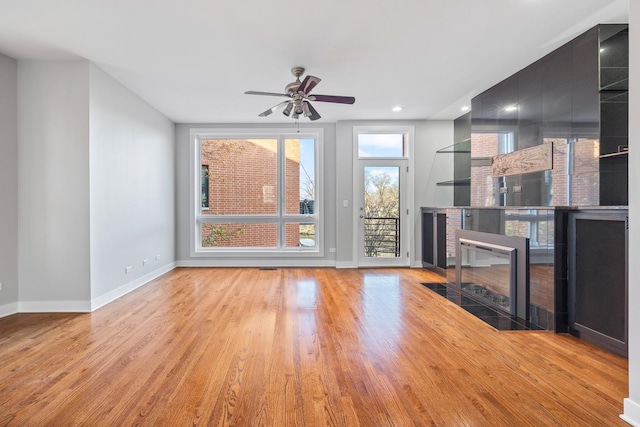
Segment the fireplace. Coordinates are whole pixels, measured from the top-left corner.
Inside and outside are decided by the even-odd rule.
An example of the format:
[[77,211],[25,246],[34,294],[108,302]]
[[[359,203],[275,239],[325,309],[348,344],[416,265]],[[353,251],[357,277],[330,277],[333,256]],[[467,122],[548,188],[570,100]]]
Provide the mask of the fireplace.
[[467,230],[457,230],[456,235],[457,256],[456,261],[456,285],[461,292],[469,297],[480,301],[513,316],[526,320],[529,318],[529,238],[508,236],[499,234],[479,232]]

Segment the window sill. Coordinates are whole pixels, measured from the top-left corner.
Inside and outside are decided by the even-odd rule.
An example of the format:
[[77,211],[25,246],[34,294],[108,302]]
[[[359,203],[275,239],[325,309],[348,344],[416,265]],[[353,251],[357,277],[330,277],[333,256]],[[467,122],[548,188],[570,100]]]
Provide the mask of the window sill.
[[197,249],[191,252],[191,257],[224,258],[308,258],[324,257],[324,251],[319,248],[295,248],[277,249],[273,248],[263,249],[236,249],[216,248],[214,249]]

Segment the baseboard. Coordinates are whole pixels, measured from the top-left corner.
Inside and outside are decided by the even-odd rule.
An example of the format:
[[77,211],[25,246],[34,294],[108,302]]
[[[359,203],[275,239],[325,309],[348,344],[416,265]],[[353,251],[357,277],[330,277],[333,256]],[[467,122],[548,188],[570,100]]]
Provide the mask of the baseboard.
[[89,301],[26,301],[18,303],[18,309],[19,313],[45,313],[66,312],[75,313],[73,312],[82,313],[87,313],[91,311],[91,306]]
[[19,306],[17,302],[13,303],[11,303],[3,305],[0,305],[0,318],[12,315],[18,313]]
[[620,418],[631,425],[636,427],[640,427],[640,405],[629,398],[625,398],[624,401],[624,413],[620,415]]
[[344,262],[337,262],[335,263],[335,267],[340,269],[347,268],[357,268],[357,265],[352,261],[346,261]]
[[107,304],[141,287],[160,276],[176,268],[177,264],[173,262],[151,272],[133,281],[126,284],[103,295],[95,298],[91,300],[90,311],[94,311]]
[[185,260],[177,261],[177,267],[245,267],[250,268],[273,267],[279,267],[283,268],[292,267],[335,267],[335,261],[331,260],[313,260],[309,259],[291,260],[245,260],[205,259],[199,260]]

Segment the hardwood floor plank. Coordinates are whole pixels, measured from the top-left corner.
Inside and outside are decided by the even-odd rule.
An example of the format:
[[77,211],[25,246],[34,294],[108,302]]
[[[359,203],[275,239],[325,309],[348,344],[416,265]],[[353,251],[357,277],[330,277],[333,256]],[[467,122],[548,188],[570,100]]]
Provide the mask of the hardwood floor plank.
[[628,387],[628,361],[570,336],[540,331],[499,332],[419,283],[441,281],[440,276],[422,269],[380,269],[282,268],[274,270],[226,268],[178,268],[91,314],[22,314],[0,318],[0,425],[100,426],[136,425],[393,426],[627,425],[618,418]]

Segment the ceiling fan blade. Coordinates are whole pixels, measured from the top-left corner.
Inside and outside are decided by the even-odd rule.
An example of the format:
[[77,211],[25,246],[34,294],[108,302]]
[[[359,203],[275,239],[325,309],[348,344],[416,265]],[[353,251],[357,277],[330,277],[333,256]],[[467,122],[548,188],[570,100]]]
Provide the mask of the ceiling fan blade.
[[283,97],[288,97],[291,95],[280,93],[267,92],[253,91],[246,91],[245,94],[256,95],[274,96]]
[[317,111],[311,104],[310,102],[305,102],[311,114],[309,115],[309,119],[312,121],[320,119],[321,117]]
[[302,83],[300,85],[298,89],[298,92],[302,92],[306,94],[310,93],[310,91],[322,80],[319,78],[314,76],[308,75],[304,78],[304,79]]
[[291,101],[284,101],[263,112],[258,115],[261,117],[265,117],[271,114],[276,110],[279,108],[280,108],[289,103]]
[[313,95],[308,98],[313,101],[327,102],[347,104],[354,104],[356,98],[352,97],[345,96],[323,95]]

